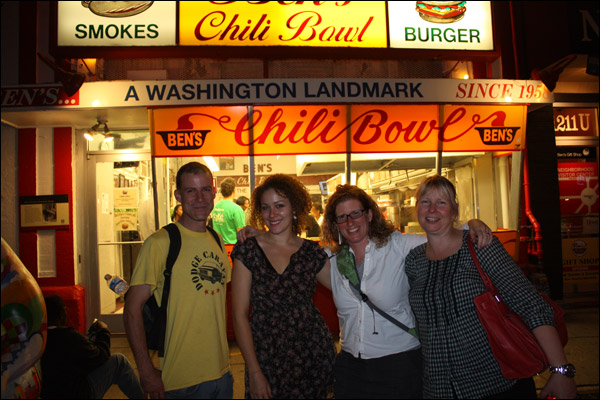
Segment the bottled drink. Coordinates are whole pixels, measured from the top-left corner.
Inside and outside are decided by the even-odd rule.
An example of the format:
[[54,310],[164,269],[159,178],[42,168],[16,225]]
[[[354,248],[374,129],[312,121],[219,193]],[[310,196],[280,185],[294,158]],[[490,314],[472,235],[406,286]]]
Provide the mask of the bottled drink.
[[106,274],[104,277],[107,282],[108,287],[117,294],[120,295],[125,294],[129,287],[128,283],[124,280],[118,276],[114,275]]

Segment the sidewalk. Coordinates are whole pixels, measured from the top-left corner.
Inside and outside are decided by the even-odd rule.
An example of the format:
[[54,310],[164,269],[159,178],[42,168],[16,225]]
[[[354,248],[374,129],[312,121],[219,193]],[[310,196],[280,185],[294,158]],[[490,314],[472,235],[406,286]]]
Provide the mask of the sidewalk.
[[[587,399],[600,398],[599,381],[599,352],[598,348],[599,326],[599,319],[598,298],[580,300],[570,299],[558,302],[565,310],[565,318],[569,334],[569,340],[565,348],[568,360],[575,365],[577,370],[576,379],[578,391],[578,398]],[[231,367],[234,378],[234,398],[244,398],[244,361],[236,341],[231,341],[230,346],[230,359]],[[113,334],[111,351],[125,354],[134,365],[136,364],[124,334]],[[115,384],[104,397],[104,399],[120,399],[125,397]],[[534,378],[539,391],[544,385],[550,373],[546,372]]]

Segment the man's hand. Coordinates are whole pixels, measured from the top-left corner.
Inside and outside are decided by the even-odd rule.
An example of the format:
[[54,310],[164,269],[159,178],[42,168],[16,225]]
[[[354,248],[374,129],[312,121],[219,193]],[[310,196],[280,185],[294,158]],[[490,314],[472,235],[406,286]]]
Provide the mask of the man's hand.
[[148,353],[145,332],[142,315],[143,306],[147,300],[151,295],[150,285],[133,285],[129,290],[123,313],[124,323],[128,340],[138,368],[140,378],[140,382],[145,392],[149,394],[151,398],[164,398],[164,385],[161,378],[161,372],[154,367],[152,360]]
[[155,368],[145,371],[139,373],[140,377],[140,381],[143,391],[148,394],[150,398],[155,399],[165,399],[165,391],[163,382],[161,376],[161,371]]
[[[108,331],[108,326],[105,322],[97,320],[95,324],[96,324],[95,330],[102,329],[107,329]],[[92,326],[94,326],[93,324]]]

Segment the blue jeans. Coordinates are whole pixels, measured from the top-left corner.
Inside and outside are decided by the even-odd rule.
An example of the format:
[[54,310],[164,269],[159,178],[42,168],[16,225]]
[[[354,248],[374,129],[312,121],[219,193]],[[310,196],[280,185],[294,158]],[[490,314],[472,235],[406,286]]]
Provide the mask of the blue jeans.
[[145,395],[141,386],[137,375],[126,357],[121,354],[117,353],[112,355],[104,364],[88,374],[88,381],[90,385],[90,394],[91,398],[102,399],[112,384],[117,384],[122,392],[130,399],[144,399]]
[[233,378],[231,372],[227,371],[221,378],[215,380],[203,382],[199,384],[185,388],[168,391],[164,392],[167,399],[233,399]]

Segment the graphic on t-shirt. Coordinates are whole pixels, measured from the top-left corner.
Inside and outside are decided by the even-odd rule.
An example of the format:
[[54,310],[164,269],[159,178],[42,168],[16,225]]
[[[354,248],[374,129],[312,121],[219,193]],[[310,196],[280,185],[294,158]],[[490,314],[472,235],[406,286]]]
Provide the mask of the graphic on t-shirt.
[[191,270],[192,280],[195,284],[198,291],[199,291],[209,282],[214,285],[218,284],[222,286],[225,284],[226,274],[223,264],[219,259],[219,256],[209,251],[203,253],[205,258],[201,258],[200,256],[196,256],[193,261]]

